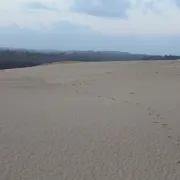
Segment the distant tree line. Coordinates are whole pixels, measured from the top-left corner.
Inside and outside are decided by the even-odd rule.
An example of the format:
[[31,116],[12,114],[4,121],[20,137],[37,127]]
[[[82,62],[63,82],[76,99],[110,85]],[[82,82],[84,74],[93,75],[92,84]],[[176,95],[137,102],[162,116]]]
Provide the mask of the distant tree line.
[[94,51],[71,51],[61,52],[53,51],[55,52],[43,51],[34,51],[20,50],[0,49],[0,69],[10,69],[15,68],[30,67],[49,63],[65,61],[75,61],[90,62],[111,61],[122,61],[143,60],[173,60],[180,59],[180,56],[167,55],[163,56],[155,55],[151,56],[143,54],[131,54],[126,52],[112,51],[98,51],[100,52]]
[[180,59],[180,56],[169,55],[161,56],[157,56],[153,55],[155,56],[146,56],[141,60],[175,60]]

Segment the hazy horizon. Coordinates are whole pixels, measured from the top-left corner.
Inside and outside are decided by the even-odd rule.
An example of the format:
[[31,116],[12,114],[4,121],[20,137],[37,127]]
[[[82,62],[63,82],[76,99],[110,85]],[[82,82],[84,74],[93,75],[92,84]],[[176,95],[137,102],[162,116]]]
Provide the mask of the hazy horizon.
[[151,53],[153,54],[149,53],[150,54],[146,53],[136,53],[128,52],[117,50],[100,50],[86,49],[88,50],[76,49],[63,50],[59,49],[61,50],[55,49],[40,49],[36,48],[38,49],[28,48],[20,48],[4,47],[0,47],[0,50],[5,50],[20,51],[38,52],[47,53],[68,52],[90,52],[88,51],[95,52],[113,52],[111,53],[115,52],[113,53],[117,52],[121,53],[136,54],[149,55],[156,56],[160,55],[158,56],[167,56],[165,55],[170,56],[168,55],[176,56],[180,56],[180,54],[155,54]]
[[162,1],[152,0],[114,0],[110,1],[104,0],[91,0],[87,2],[80,0],[11,0],[1,0],[0,5],[0,19],[0,38],[1,36],[0,46],[4,47],[30,49],[45,50],[43,49],[62,50],[74,50],[114,51],[118,51],[142,54],[158,54],[162,55],[167,54],[180,55],[179,49],[180,43],[180,27],[176,25],[180,23],[180,0],[166,0]]

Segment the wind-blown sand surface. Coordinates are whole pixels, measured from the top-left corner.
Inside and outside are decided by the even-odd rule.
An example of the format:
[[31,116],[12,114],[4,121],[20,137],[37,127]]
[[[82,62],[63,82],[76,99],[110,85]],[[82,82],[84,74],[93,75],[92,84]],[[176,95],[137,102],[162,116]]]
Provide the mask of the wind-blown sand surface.
[[0,72],[0,180],[180,180],[180,61],[152,61],[150,62],[118,62],[61,64],[21,69],[8,70]]

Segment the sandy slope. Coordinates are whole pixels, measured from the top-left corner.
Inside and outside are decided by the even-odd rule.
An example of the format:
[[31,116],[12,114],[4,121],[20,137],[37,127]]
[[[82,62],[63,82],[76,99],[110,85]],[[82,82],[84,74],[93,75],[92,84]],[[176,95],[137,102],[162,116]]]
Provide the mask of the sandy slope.
[[0,71],[0,180],[90,180],[180,180],[180,61],[176,62],[168,61],[158,61],[156,62],[121,62],[62,64],[4,71]]

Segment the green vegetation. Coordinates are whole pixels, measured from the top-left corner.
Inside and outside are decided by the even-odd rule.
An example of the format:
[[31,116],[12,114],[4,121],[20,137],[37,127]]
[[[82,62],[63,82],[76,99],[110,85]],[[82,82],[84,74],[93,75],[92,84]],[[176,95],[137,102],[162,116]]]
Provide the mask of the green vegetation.
[[64,61],[62,62],[71,61],[93,62],[108,61],[120,61],[141,60],[173,60],[180,59],[180,56],[171,56],[173,55],[167,56],[168,55],[162,56],[157,56],[155,55],[151,56],[143,54],[132,54],[124,52],[114,51],[68,51],[64,52],[52,51],[35,51],[19,50],[1,49],[0,52],[0,69],[10,69],[15,68],[30,67],[48,63],[59,62]]

